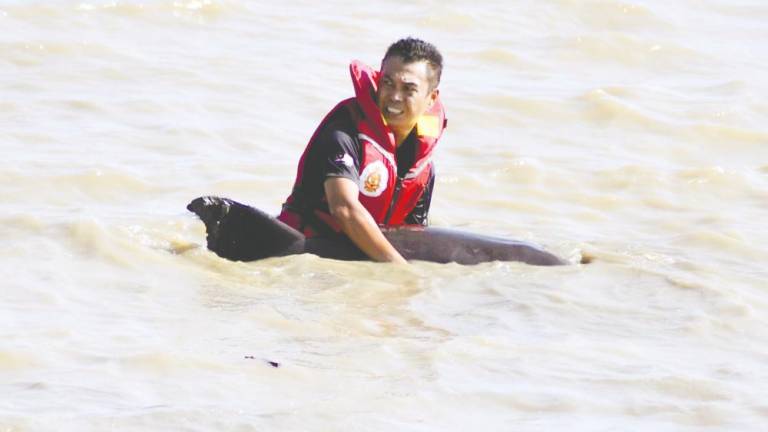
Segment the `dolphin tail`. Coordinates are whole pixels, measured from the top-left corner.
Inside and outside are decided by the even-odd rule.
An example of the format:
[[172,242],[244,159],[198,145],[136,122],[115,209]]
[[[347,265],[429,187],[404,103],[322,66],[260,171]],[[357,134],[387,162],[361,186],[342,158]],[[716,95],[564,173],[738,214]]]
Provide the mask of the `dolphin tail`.
[[271,216],[255,208],[242,204],[230,199],[213,196],[205,196],[194,199],[187,205],[187,209],[195,214],[202,220],[206,227],[207,237],[207,248],[221,257],[232,260],[251,261],[269,257],[293,254],[303,252],[305,238],[303,234]]

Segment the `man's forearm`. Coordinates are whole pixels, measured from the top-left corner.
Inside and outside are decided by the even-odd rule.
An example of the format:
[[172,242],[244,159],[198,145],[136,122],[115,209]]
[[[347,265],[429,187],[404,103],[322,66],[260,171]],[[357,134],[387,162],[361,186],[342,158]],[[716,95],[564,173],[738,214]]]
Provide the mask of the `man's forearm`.
[[353,205],[339,208],[334,211],[334,216],[341,226],[345,234],[367,255],[375,261],[405,263],[406,261],[385,237],[378,226],[365,208],[361,205]]
[[341,227],[344,233],[368,256],[375,261],[405,263],[404,259],[399,253],[389,242],[383,234],[374,219],[363,205],[358,200],[358,190],[357,183],[347,178],[339,177],[327,178],[324,184],[329,210]]

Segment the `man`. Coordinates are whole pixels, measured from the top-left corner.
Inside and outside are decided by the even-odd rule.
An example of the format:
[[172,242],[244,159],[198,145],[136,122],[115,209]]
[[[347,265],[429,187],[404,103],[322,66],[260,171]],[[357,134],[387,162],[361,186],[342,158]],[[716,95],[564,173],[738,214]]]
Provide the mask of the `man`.
[[350,70],[356,96],[341,102],[325,117],[311,138],[300,160],[293,191],[284,204],[279,219],[308,235],[343,233],[373,260],[387,262],[406,262],[384,236],[379,226],[394,226],[404,224],[426,224],[435,176],[431,155],[446,125],[444,112],[440,102],[438,86],[442,70],[442,56],[433,45],[418,39],[406,38],[396,42],[389,47],[382,61],[380,71],[375,71],[358,62],[352,62]]

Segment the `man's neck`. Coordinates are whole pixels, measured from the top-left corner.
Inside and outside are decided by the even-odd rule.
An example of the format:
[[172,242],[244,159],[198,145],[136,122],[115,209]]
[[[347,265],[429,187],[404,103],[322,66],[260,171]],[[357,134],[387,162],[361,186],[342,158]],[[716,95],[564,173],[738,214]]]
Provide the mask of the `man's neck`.
[[412,132],[414,128],[411,128],[411,129],[404,133],[405,134],[395,131],[393,131],[395,138],[396,149],[397,148],[399,148],[401,144],[405,141]]

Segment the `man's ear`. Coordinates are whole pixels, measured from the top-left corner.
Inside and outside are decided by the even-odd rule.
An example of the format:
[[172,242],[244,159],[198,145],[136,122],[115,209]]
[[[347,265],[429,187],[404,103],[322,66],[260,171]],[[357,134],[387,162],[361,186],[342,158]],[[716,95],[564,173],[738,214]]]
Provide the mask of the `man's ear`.
[[428,108],[431,108],[437,100],[437,99],[439,95],[439,89],[435,88],[436,89],[433,89],[428,97],[429,97]]

